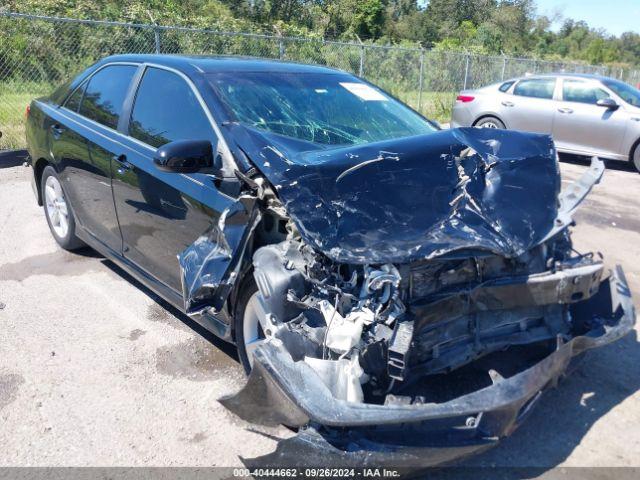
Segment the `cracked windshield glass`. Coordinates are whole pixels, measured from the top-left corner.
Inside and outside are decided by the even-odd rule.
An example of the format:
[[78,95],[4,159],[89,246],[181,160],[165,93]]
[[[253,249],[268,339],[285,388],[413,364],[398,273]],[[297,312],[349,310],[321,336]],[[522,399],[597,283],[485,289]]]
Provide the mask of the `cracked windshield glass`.
[[258,73],[230,73],[210,74],[208,78],[211,84],[237,121],[251,127],[292,138],[324,145],[355,145],[434,132],[436,128],[429,122],[413,111],[380,90],[349,75],[262,72]]

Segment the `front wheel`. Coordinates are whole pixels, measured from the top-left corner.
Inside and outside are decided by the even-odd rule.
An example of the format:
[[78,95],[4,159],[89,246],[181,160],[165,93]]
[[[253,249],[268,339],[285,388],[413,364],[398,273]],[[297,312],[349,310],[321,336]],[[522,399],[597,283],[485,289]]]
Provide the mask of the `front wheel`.
[[254,281],[250,280],[242,289],[238,298],[236,311],[234,316],[235,338],[240,360],[247,374],[250,373],[253,363],[253,353],[257,347],[263,343],[265,338],[264,330],[266,322],[266,312],[263,306],[260,294]]
[[497,118],[493,117],[485,117],[478,121],[475,125],[476,127],[481,128],[504,129],[506,128],[503,122]]
[[63,190],[57,173],[52,166],[47,166],[43,171],[40,184],[46,218],[51,232],[55,240],[63,249],[70,250],[75,250],[85,245],[76,235],[75,232],[76,225],[72,210]]
[[640,173],[640,142],[635,148],[633,153],[631,157],[631,160],[636,170],[636,171]]

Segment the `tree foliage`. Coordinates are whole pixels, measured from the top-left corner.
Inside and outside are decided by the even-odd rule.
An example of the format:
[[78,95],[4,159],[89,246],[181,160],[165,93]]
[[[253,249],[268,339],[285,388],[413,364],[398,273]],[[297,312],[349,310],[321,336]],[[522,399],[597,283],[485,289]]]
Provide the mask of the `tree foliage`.
[[622,66],[640,65],[640,35],[629,31],[616,38],[581,21],[566,19],[557,33],[551,29],[552,19],[536,15],[535,0],[48,0],[9,0],[4,4],[7,10],[50,15],[149,23],[185,25],[215,29],[296,35],[352,40],[359,39],[385,43],[411,42],[442,50],[451,49],[475,53],[516,55],[548,59],[563,59]]

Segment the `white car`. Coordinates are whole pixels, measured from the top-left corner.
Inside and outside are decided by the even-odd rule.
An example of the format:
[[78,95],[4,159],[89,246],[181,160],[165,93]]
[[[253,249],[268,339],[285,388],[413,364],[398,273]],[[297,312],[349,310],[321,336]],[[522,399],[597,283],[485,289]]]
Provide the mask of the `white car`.
[[563,74],[549,74],[518,78],[474,90],[465,90],[458,95],[452,113],[451,127],[472,126],[491,128],[510,129],[552,134],[558,151],[574,154],[592,156],[633,162],[636,169],[640,170],[640,90],[616,79],[593,75]]

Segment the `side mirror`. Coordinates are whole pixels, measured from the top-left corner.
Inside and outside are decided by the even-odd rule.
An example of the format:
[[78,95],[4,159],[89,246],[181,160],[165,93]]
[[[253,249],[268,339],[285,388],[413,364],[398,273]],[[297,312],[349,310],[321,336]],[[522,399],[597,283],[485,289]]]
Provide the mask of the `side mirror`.
[[596,105],[612,110],[615,110],[619,108],[619,106],[615,100],[611,98],[604,98],[604,99],[597,100]]
[[154,157],[154,162],[159,169],[164,171],[182,173],[194,173],[205,168],[209,168],[213,166],[213,151],[211,142],[207,140],[179,140],[164,145],[158,148]]

